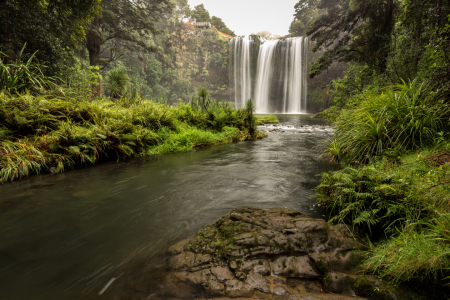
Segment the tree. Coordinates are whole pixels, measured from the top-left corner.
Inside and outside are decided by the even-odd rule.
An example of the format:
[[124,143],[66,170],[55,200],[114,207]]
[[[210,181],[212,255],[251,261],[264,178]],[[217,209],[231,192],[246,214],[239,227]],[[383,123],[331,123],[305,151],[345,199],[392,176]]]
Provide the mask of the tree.
[[159,31],[155,24],[160,19],[164,13],[170,12],[173,6],[171,0],[137,0],[133,1],[125,0],[102,0],[101,4],[102,16],[95,18],[87,29],[85,45],[89,53],[89,59],[92,66],[102,65],[104,66],[124,54],[119,49],[127,49],[133,51],[156,51],[157,49],[153,42],[152,35],[158,33]]
[[198,22],[210,22],[211,20],[210,14],[209,13],[205,8],[203,4],[201,4],[196,6],[195,7],[193,11],[192,9],[191,17],[195,19]]
[[187,0],[174,0],[175,2],[176,8],[173,13],[175,15],[178,17],[183,18],[189,18],[191,13],[191,11]]
[[37,57],[39,61],[44,62],[50,67],[49,71],[53,73],[58,69],[62,69],[61,60],[68,48],[73,49],[79,41],[85,39],[84,28],[91,21],[93,17],[98,15],[100,11],[99,0],[85,0],[71,1],[49,0],[44,1],[40,0],[4,0],[0,2],[0,50],[13,58],[26,43],[26,51],[30,53],[37,51]]
[[234,37],[236,34],[226,26],[222,19],[215,16],[214,15],[211,19],[211,24],[218,30],[222,32],[230,35]]
[[316,51],[322,47],[328,48],[320,58],[311,66],[310,77],[313,77],[329,67],[334,60],[353,61],[367,64],[382,73],[386,68],[392,34],[394,27],[394,13],[398,7],[399,3],[395,0],[329,0],[307,1],[302,0],[303,6],[299,6],[299,12],[305,11],[305,3],[325,12],[312,22],[307,31],[313,41],[317,41],[312,51]]
[[294,19],[290,26],[289,33],[294,36],[302,36],[306,35],[307,28],[311,23],[314,20],[318,17],[320,12],[317,7],[318,3],[318,0],[301,0],[294,6],[295,10]]
[[[402,35],[405,35],[411,43],[410,48],[412,51],[412,56],[410,60],[412,64],[412,68],[415,73],[418,71],[418,66],[420,58],[427,50],[427,44],[434,48],[434,47],[438,41],[445,41],[441,46],[445,44],[448,46],[439,49],[448,51],[449,50],[450,43],[448,43],[448,25],[447,28],[447,34],[441,35],[445,30],[446,24],[450,15],[450,4],[448,1],[438,0],[404,0],[403,12],[400,16],[401,26],[399,29]],[[447,54],[447,63],[449,63],[449,59]]]

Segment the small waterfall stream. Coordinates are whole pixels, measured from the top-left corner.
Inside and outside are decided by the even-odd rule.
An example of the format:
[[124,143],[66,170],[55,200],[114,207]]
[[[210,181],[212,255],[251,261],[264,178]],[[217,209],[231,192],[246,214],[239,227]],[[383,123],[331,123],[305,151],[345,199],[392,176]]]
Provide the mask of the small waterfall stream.
[[234,72],[233,74],[234,78],[233,82],[235,87],[240,90],[240,93],[235,93],[235,101],[236,107],[242,107],[245,103],[246,100],[252,97],[251,92],[250,60],[250,50],[253,44],[253,40],[249,37],[245,38],[239,39],[232,39],[231,44],[231,49],[233,50],[234,58]]
[[269,111],[269,97],[273,72],[273,61],[274,53],[277,47],[278,41],[267,41],[260,47],[258,59],[257,72],[256,82],[255,99],[256,105],[258,112],[265,113]]
[[307,96],[307,57],[309,41],[307,37],[299,37],[268,41],[254,35],[234,38],[231,42],[230,57],[231,66],[230,82],[234,84],[234,99],[236,107],[243,107],[247,99],[254,99],[257,109],[257,113],[278,113],[297,114],[306,112]]

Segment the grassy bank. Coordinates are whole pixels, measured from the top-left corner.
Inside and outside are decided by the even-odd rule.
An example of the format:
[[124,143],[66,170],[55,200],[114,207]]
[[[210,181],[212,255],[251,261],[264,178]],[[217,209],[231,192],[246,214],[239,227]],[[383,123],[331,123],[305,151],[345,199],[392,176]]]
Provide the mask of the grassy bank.
[[341,110],[334,123],[335,133],[324,153],[328,160],[340,166],[339,170],[321,174],[321,182],[315,191],[318,202],[324,205],[328,210],[330,222],[349,224],[370,249],[367,253],[367,258],[360,268],[365,272],[377,275],[396,284],[407,284],[411,283],[428,284],[445,288],[450,284],[450,147],[448,140],[450,125],[449,119],[450,113],[446,101],[446,93],[430,89],[430,85],[414,81],[410,83],[387,87],[382,94],[368,93],[362,96],[363,100]]
[[256,115],[257,121],[258,121],[258,125],[263,124],[278,124],[279,122],[279,121],[275,115]]
[[180,102],[176,107],[139,98],[130,99],[125,97],[114,101],[108,99],[82,100],[65,96],[19,94],[13,95],[1,91],[0,96],[0,180],[4,182],[43,172],[61,172],[74,167],[94,164],[104,160],[117,160],[129,157],[188,151],[196,148],[252,139],[263,138],[263,134],[255,130],[256,119],[248,109],[235,109],[213,102],[205,110],[194,103],[185,104]]

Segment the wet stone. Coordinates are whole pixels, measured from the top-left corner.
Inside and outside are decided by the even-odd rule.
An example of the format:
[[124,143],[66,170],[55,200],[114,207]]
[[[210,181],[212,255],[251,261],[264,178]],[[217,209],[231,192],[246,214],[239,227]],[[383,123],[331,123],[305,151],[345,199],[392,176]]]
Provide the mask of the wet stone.
[[254,289],[245,283],[241,281],[235,279],[226,282],[225,292],[227,296],[232,297],[250,297],[253,295]]
[[195,264],[198,265],[206,264],[212,262],[213,259],[211,255],[207,254],[206,255],[200,254],[198,254],[195,258]]
[[288,277],[309,278],[318,278],[319,274],[313,269],[311,259],[307,256],[300,257],[282,257],[270,263],[272,274],[278,276]]
[[218,281],[223,283],[225,281],[234,279],[234,275],[228,268],[224,267],[212,267],[211,270],[212,274],[216,277]]
[[269,261],[264,259],[260,259],[260,260],[247,261],[243,262],[241,267],[240,270],[248,273],[253,272],[256,274],[263,275],[261,276],[266,276],[270,275],[270,266]]
[[[354,261],[358,261],[358,254],[351,254],[350,250],[357,249],[358,243],[351,238],[351,234],[346,227],[327,224],[324,220],[308,218],[291,209],[277,208],[266,210],[247,207],[241,207],[201,230],[194,236],[171,247],[168,252],[172,256],[168,259],[169,269],[177,275],[171,276],[173,286],[181,286],[192,285],[192,289],[202,289],[204,297],[240,298],[250,298],[254,296],[263,299],[286,299],[290,297],[297,299],[335,299],[322,288],[322,278],[326,272],[335,268],[346,270],[354,269]],[[292,287],[287,285],[298,279],[299,283]],[[308,289],[305,283],[315,287],[315,289]]]
[[281,286],[277,286],[273,289],[273,293],[276,295],[285,295],[289,294],[289,292],[286,288],[286,287]]
[[168,253],[171,255],[175,255],[179,254],[183,252],[185,247],[189,242],[189,239],[186,239],[172,246],[168,249]]
[[268,293],[270,292],[270,289],[269,280],[268,280],[262,276],[254,273],[250,273],[247,277],[246,282],[248,285],[254,289],[259,290],[263,292]]
[[224,284],[223,284],[212,278],[207,282],[207,284],[205,288],[211,295],[220,295],[224,293]]

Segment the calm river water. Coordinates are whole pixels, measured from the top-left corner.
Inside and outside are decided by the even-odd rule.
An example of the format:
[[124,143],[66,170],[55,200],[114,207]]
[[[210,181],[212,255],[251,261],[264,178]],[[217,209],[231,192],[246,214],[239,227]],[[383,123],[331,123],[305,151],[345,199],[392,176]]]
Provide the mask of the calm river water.
[[[37,176],[0,186],[0,299],[150,299],[163,289],[160,273],[164,270],[164,253],[169,246],[191,234],[239,206],[251,206],[260,208],[285,207],[295,209],[309,216],[322,217],[323,212],[318,210],[310,196],[319,179],[316,175],[327,170],[327,165],[319,159],[322,145],[330,133],[322,121],[305,116],[284,115],[279,117],[281,123],[296,127],[270,132],[268,139],[224,145],[185,153],[108,163],[88,168],[69,171],[62,174]],[[261,128],[267,132],[273,128]]]

